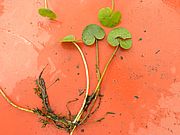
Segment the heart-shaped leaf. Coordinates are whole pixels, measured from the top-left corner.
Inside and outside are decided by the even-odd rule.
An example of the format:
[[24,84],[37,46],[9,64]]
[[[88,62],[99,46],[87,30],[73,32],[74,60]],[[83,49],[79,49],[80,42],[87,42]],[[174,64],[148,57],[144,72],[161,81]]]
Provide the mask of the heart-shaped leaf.
[[73,42],[78,42],[80,40],[76,40],[75,36],[73,35],[70,35],[66,36],[62,39],[59,41],[63,43],[67,43],[70,42],[68,43]]
[[131,34],[127,29],[123,28],[116,28],[111,31],[110,32],[107,39],[109,44],[112,46],[116,46],[120,45],[123,49],[130,49],[132,45],[132,39],[131,41],[132,36]]
[[114,27],[118,25],[121,19],[121,13],[118,11],[113,11],[111,8],[107,7],[105,8],[103,8],[99,10],[98,17],[99,20],[103,26],[110,27],[110,28]]
[[104,38],[105,37],[105,33],[103,29],[99,26],[95,24],[91,24],[87,26],[86,26],[84,30],[83,31],[82,35],[82,39],[84,43],[84,44],[88,45],[92,45],[94,44],[96,40],[100,40]]
[[48,18],[53,20],[54,18],[55,20],[57,16],[56,15],[53,11],[47,8],[40,8],[39,10],[39,14],[44,17],[48,17]]

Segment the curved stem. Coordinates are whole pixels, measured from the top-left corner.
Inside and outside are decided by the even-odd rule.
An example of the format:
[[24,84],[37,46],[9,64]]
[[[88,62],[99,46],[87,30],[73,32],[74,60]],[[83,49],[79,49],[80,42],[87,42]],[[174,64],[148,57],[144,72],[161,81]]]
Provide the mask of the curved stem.
[[100,85],[102,82],[104,76],[109,66],[109,65],[113,59],[115,55],[119,48],[119,47],[118,45],[112,54],[110,58],[105,66],[105,67],[101,76],[100,80],[99,80],[97,85],[96,86],[95,90],[94,91],[95,97],[92,102],[92,105],[88,111],[86,115],[81,122],[82,123],[87,119],[90,114],[90,113],[92,110],[98,96],[100,91]]
[[47,0],[44,0],[44,7],[47,8],[48,8],[48,4]]
[[22,111],[33,113],[34,113],[33,110],[27,109],[19,106],[13,103],[7,96],[3,91],[4,90],[0,89],[0,93],[7,102],[14,107]]
[[84,65],[86,74],[86,91],[84,100],[79,112],[78,113],[76,117],[73,122],[74,125],[75,123],[75,125],[72,130],[70,134],[71,135],[72,135],[76,127],[76,123],[79,122],[80,119],[83,113],[84,106],[86,105],[86,101],[88,97],[89,89],[89,73],[87,63],[84,55],[80,47],[74,42],[73,43],[80,53],[83,60]]

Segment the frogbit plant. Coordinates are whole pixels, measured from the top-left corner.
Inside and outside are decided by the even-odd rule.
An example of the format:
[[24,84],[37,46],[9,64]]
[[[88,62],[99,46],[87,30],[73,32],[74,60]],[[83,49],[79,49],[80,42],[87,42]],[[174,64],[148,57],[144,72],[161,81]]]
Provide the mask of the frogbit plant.
[[99,10],[98,17],[99,20],[102,25],[106,27],[112,28],[116,26],[120,23],[121,17],[121,13],[119,11],[115,11],[114,0],[112,0],[112,7],[110,8],[111,7],[106,7]]
[[[108,34],[108,39],[107,37],[108,43],[112,46],[117,46],[116,48],[109,59],[107,63],[108,64],[106,64],[101,76],[95,89],[93,93],[94,95],[94,96],[93,100],[91,104],[92,106],[89,108],[88,113],[84,118],[82,121],[85,121],[89,116],[95,103],[97,98],[98,98],[100,91],[100,85],[107,70],[109,65],[113,59],[116,53],[121,46],[124,49],[130,49],[131,45],[132,47],[132,42],[131,38],[132,38],[131,34],[129,33],[127,29],[123,28],[116,28],[114,29]],[[118,43],[114,41],[116,41],[117,39]]]
[[[100,101],[97,107],[93,110],[97,100],[101,101],[100,90],[101,84],[108,68],[110,64],[115,56],[117,51],[121,48],[127,50],[132,47],[132,36],[130,32],[126,29],[121,27],[115,28],[110,31],[107,37],[107,41],[110,46],[116,47],[113,53],[112,53],[103,70],[101,74],[99,64],[100,63],[99,56],[99,49],[98,42],[104,39],[106,34],[103,28],[95,24],[88,24],[84,29],[82,33],[82,39],[83,43],[87,46],[91,46],[95,44],[96,50],[96,63],[97,83],[92,94],[89,94],[90,83],[89,78],[89,72],[88,65],[82,50],[78,44],[82,40],[77,40],[74,35],[70,35],[66,36],[59,41],[63,44],[69,43],[75,46],[79,52],[81,56],[85,70],[86,78],[86,89],[84,99],[79,111],[75,116],[69,115],[69,117],[56,114],[50,104],[48,96],[47,89],[45,81],[42,77],[45,67],[42,71],[39,76],[36,80],[36,88],[34,88],[35,93],[42,101],[42,107],[40,110],[39,108],[31,109],[25,108],[15,104],[10,100],[0,87],[0,93],[6,100],[10,104],[14,107],[20,110],[31,113],[36,114],[41,117],[41,121],[44,128],[48,124],[53,124],[59,129],[64,129],[71,135],[72,135],[77,127],[85,122],[90,116],[96,112],[100,105]],[[112,0],[112,8],[108,7],[100,9],[98,16],[99,20],[103,26],[110,27],[110,28],[114,27],[118,25],[121,19],[121,15],[119,11],[114,11],[114,0]],[[48,17],[50,19],[56,19],[56,15],[53,11],[48,8],[47,0],[45,0],[45,7],[39,9],[39,14],[44,17]],[[69,113],[71,111],[68,109]]]
[[[130,49],[132,45],[132,37],[130,33],[127,29],[123,28],[119,27],[121,28],[116,28],[110,31],[107,38],[109,44],[114,47],[115,45],[116,47],[116,48],[109,59],[105,66],[103,71],[101,75],[99,70],[99,72],[98,77],[99,75],[98,82],[95,89],[91,95],[85,96],[87,97],[84,106],[81,107],[80,111],[84,112],[79,116],[79,118],[77,122],[81,124],[89,118],[94,112],[94,110],[92,113],[92,110],[99,96],[100,92],[100,86],[103,80],[105,74],[116,53],[119,49],[120,47],[124,49]],[[103,39],[105,35],[105,34],[104,30],[100,27],[96,25],[92,24],[86,26],[84,30],[83,29],[82,39],[85,45],[90,45],[94,44],[97,39]],[[71,135],[72,135],[74,130],[76,127],[75,125],[73,129],[70,134]],[[84,116],[82,119],[81,116]],[[84,111],[81,110],[83,108]],[[97,58],[97,53],[96,56]]]
[[38,11],[40,15],[44,17],[48,17],[49,19],[53,20],[57,18],[57,15],[54,13],[56,12],[54,12],[48,8],[48,4],[47,0],[44,0],[44,6],[45,4],[44,8],[40,8]]

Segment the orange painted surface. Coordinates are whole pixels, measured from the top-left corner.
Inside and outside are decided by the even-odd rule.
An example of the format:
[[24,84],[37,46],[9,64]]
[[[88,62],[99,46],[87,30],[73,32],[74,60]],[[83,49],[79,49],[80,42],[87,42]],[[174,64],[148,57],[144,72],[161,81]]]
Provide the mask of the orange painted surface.
[[[128,51],[120,50],[111,64],[105,77],[102,84],[102,93],[104,96],[99,110],[88,121],[85,125],[81,126],[75,131],[74,135],[176,135],[180,135],[180,40],[180,0],[116,0],[116,9],[120,10],[123,17],[120,26],[125,27],[133,34],[133,48]],[[49,6],[58,14],[58,21],[50,21],[39,16],[37,12],[38,8],[43,6],[43,0],[30,1],[28,0],[0,0],[0,85],[11,99],[16,103],[22,106],[33,108],[41,106],[41,102],[34,93],[33,88],[35,85],[34,81],[44,66],[48,63],[49,65],[43,76],[47,82],[47,86],[59,77],[60,81],[47,90],[49,95],[51,106],[58,112],[67,115],[66,102],[75,98],[80,98],[80,100],[70,106],[74,113],[78,111],[83,97],[78,97],[78,89],[85,89],[85,77],[83,64],[79,54],[73,45],[62,45],[58,42],[59,38],[69,34],[73,34],[80,38],[83,29],[87,24],[94,23],[99,24],[97,17],[98,10],[102,7],[111,6],[111,0],[50,0]],[[67,133],[50,125],[45,128],[41,128],[41,124],[35,115],[20,111],[12,107],[0,96],[0,135],[67,135]],[[91,92],[95,87],[96,83],[95,62],[95,47],[87,47],[80,43],[80,45],[86,55],[90,71]],[[102,71],[105,64],[113,51],[113,48],[108,45],[105,40],[100,43],[100,67]],[[116,113],[115,115],[108,115],[100,124],[94,121],[103,117],[105,113],[110,111]],[[111,29],[105,28],[107,34]],[[133,97],[138,95],[138,99]],[[142,37],[142,41],[138,40]]]

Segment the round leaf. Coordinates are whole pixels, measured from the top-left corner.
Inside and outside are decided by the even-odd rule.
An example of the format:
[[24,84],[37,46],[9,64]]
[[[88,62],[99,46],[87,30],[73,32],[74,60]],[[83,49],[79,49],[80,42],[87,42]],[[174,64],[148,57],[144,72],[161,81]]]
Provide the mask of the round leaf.
[[112,46],[116,46],[120,45],[123,49],[129,49],[132,45],[132,39],[131,41],[132,36],[131,34],[127,29],[123,28],[116,28],[111,31],[110,32],[107,39],[109,44]]
[[67,35],[69,36],[66,36],[62,39],[59,41],[63,43],[73,42],[77,42],[78,40],[77,41],[74,35]]
[[40,8],[39,10],[39,14],[44,17],[48,17],[50,19],[56,19],[57,16],[56,15],[53,11],[47,8]]
[[121,19],[121,13],[118,11],[113,11],[111,8],[107,7],[105,8],[103,8],[99,10],[98,17],[99,20],[103,26],[110,27],[110,28],[114,27],[118,25]]
[[95,40],[100,40],[104,38],[105,37],[105,33],[103,29],[99,26],[95,24],[91,24],[87,26],[86,26],[84,30],[83,29],[82,38],[83,42],[87,45],[93,45],[95,42]]

